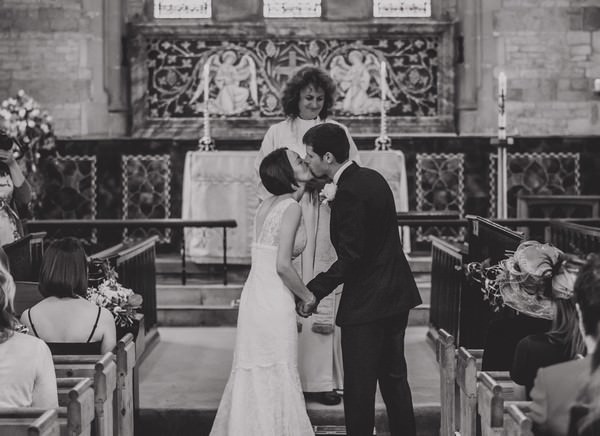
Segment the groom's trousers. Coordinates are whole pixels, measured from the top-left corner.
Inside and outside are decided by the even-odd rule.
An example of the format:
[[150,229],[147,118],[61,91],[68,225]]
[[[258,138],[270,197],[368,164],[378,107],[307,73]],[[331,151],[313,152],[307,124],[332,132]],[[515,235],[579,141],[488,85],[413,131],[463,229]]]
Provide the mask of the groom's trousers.
[[344,375],[344,406],[347,436],[372,436],[374,427],[376,386],[378,382],[382,396],[386,406],[391,436],[416,436],[415,421],[411,393],[407,378],[407,368],[404,352],[404,341],[408,318],[408,311],[395,316],[374,322],[358,325],[342,326],[342,344]]

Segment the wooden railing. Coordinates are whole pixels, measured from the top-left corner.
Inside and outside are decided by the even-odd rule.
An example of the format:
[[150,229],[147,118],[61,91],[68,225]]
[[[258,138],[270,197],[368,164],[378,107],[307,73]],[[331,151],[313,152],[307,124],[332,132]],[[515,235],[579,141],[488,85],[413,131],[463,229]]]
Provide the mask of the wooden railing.
[[147,333],[157,326],[156,268],[155,264],[156,256],[155,245],[158,239],[156,235],[140,241],[124,243],[118,244],[110,248],[94,254],[89,257],[96,259],[108,260],[117,273],[119,282],[124,286],[131,289],[143,297],[143,311],[145,322],[145,329]]
[[185,228],[223,228],[223,282],[226,286],[228,280],[227,275],[228,270],[227,263],[227,228],[237,228],[237,222],[234,220],[196,220],[174,219],[131,219],[127,220],[111,219],[98,219],[96,220],[32,220],[24,222],[28,231],[39,230],[49,231],[59,229],[64,233],[68,233],[69,226],[76,229],[109,229],[140,228],[147,229],[151,228],[158,229],[176,229],[180,230],[182,235],[180,251],[181,259],[181,281],[185,286],[188,274],[186,270],[185,237]]
[[45,232],[39,232],[35,233],[31,233],[11,243],[4,245],[3,248],[8,257],[11,273],[14,279],[18,281],[38,281],[40,268],[44,250],[44,242]]
[[550,242],[563,251],[579,255],[585,255],[589,253],[600,253],[600,228],[569,222],[554,220],[550,222]]
[[452,243],[432,235],[431,240],[432,244],[431,255],[432,259],[431,276],[430,319],[430,325],[436,330],[443,329],[456,338],[459,329],[460,303],[463,279],[462,264],[466,253],[464,244]]

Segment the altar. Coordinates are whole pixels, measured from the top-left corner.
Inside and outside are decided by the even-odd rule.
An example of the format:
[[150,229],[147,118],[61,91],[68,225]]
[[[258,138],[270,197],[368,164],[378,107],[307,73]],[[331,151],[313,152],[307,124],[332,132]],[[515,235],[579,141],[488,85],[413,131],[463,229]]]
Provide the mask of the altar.
[[[232,219],[237,221],[237,228],[228,230],[227,237],[227,250],[228,262],[236,264],[250,264],[253,222],[254,215],[259,203],[257,192],[258,176],[255,169],[255,161],[258,151],[191,151],[186,154],[183,179],[182,212],[182,219],[209,220]],[[373,168],[382,174],[388,182],[393,192],[397,211],[408,211],[408,196],[404,154],[397,150],[381,151],[368,150],[359,152],[361,166]],[[223,238],[221,229],[186,228],[186,254],[189,260],[200,263],[221,263],[223,254]],[[405,252],[410,252],[409,229],[401,229]]]

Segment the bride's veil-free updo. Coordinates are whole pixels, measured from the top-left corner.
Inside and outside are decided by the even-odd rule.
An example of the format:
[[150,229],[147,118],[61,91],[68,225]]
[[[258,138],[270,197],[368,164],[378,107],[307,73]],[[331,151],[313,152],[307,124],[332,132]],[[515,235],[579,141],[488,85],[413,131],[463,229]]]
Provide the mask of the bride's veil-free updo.
[[286,153],[288,149],[284,147],[275,150],[268,154],[262,161],[259,168],[259,172],[260,178],[265,188],[273,195],[282,195],[288,193],[293,193],[297,187],[294,175],[294,171]]

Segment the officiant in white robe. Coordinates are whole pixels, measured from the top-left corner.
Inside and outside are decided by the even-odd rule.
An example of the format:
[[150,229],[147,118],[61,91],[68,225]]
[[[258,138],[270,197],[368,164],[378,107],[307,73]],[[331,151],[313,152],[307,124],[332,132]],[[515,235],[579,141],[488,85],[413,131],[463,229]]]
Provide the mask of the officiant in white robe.
[[[307,130],[317,124],[327,122],[339,123],[327,118],[328,110],[332,107],[335,85],[327,74],[315,67],[304,67],[297,72],[287,84],[283,94],[282,101],[287,118],[269,128],[263,140],[255,165],[257,170],[263,158],[274,149],[286,147],[296,152],[303,158],[306,154],[306,148],[301,139]],[[307,393],[324,393],[343,388],[343,374],[339,327],[335,326],[335,317],[342,290],[342,285],[319,304],[318,313],[308,318],[298,318],[301,325],[298,344],[299,370],[303,391]],[[329,224],[330,214],[329,205],[321,205],[316,192],[312,194],[305,194],[301,200],[302,211],[308,237],[307,246],[295,263],[304,281],[308,282],[320,272],[327,270],[337,258],[329,236]],[[345,126],[339,124],[346,130],[350,143],[350,159],[358,161],[358,150]],[[258,193],[261,200],[268,194],[261,185]]]

